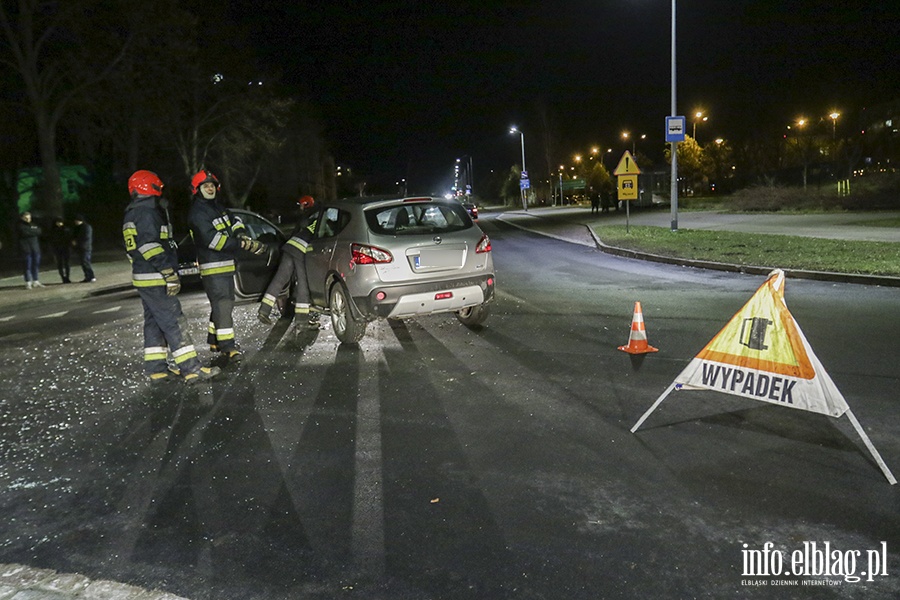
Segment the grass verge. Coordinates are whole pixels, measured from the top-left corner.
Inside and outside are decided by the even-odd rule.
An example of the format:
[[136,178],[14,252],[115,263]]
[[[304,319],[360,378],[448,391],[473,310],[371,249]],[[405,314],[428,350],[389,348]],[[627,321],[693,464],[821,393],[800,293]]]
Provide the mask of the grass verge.
[[674,232],[662,227],[631,226],[628,234],[625,226],[600,226],[593,229],[603,243],[611,246],[670,257],[751,266],[885,276],[900,276],[900,244],[886,242],[850,241],[721,231],[685,230]]

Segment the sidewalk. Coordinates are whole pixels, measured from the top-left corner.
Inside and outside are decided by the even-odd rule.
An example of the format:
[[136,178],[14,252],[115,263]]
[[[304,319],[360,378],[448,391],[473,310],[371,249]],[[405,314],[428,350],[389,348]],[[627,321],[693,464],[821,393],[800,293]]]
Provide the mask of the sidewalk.
[[[497,211],[495,218],[514,227],[569,242],[596,248],[608,253],[639,259],[715,270],[767,275],[773,268],[729,264],[706,261],[677,259],[607,246],[594,234],[593,227],[600,225],[624,225],[627,219],[631,225],[671,227],[670,211],[653,210],[636,212],[627,217],[624,211],[591,215],[589,207],[569,207],[541,207],[528,210]],[[801,215],[753,214],[738,214],[708,211],[682,212],[678,216],[678,229],[713,229],[752,233],[788,235],[857,241],[878,241],[900,243],[900,227],[876,227],[861,225],[867,221],[900,218],[900,213],[837,213]],[[900,277],[871,276],[792,269],[784,269],[788,277],[837,282],[900,287]]]
[[81,575],[60,573],[45,569],[38,569],[16,564],[0,564],[0,600],[65,600],[69,599],[92,600],[185,600],[184,598],[164,592],[146,590],[125,584],[104,580],[92,580]]
[[125,290],[131,288],[131,266],[125,255],[123,253],[112,256],[101,257],[101,261],[92,263],[97,281],[92,283],[76,283],[82,276],[80,267],[72,267],[72,284],[62,284],[59,276],[54,267],[44,267],[39,278],[45,287],[26,289],[23,275],[19,274],[0,278],[0,316],[9,312],[14,306],[25,303],[33,305],[64,300],[73,302],[100,293],[108,293],[120,289]]

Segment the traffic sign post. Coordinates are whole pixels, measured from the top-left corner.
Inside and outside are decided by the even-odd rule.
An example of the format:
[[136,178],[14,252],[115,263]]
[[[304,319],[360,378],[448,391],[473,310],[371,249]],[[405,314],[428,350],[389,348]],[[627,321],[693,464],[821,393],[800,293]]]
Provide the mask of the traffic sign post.
[[630,152],[626,150],[613,173],[617,178],[617,199],[625,202],[626,210],[626,233],[630,233],[630,201],[638,199],[638,177],[640,170]]
[[527,171],[523,170],[521,173],[520,182],[520,188],[522,200],[523,210],[527,211],[527,197],[528,193],[527,190],[530,189],[530,182]]

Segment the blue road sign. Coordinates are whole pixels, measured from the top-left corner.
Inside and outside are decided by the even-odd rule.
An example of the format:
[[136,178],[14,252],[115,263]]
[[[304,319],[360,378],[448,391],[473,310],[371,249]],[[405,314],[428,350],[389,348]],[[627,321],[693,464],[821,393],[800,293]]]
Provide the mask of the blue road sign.
[[685,138],[685,130],[686,118],[683,116],[668,116],[666,119],[666,142],[684,142]]

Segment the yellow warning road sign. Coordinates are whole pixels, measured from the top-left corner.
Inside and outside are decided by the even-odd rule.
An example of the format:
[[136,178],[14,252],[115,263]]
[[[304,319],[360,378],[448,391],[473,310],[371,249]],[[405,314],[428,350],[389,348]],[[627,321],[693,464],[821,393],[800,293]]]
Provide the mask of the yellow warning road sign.
[[631,175],[637,175],[641,172],[638,166],[630,152],[626,150],[613,173],[614,176]]
[[617,190],[618,196],[618,200],[626,201],[638,199],[638,179],[637,175],[620,175],[617,177],[618,181]]

